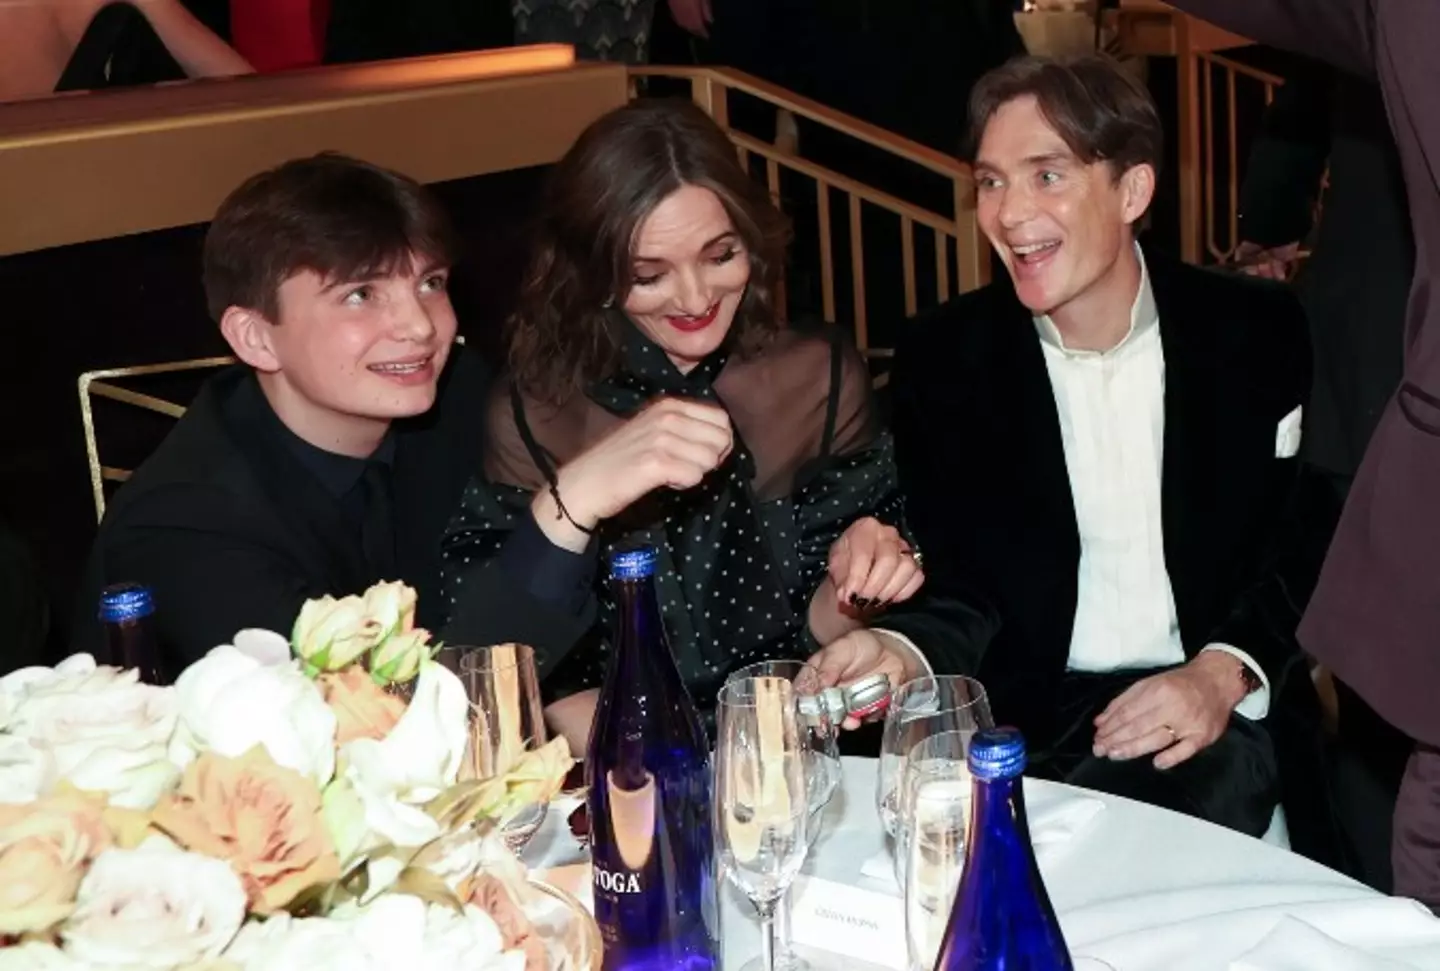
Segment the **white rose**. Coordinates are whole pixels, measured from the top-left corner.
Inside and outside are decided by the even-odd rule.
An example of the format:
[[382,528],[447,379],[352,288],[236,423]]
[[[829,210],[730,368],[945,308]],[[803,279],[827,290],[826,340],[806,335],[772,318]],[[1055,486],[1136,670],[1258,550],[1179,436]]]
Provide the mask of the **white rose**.
[[414,967],[426,971],[446,971],[454,968],[481,969],[485,971],[525,971],[525,955],[519,951],[505,953],[500,929],[489,915],[473,905],[465,905],[463,915],[439,906],[429,906],[421,955]]
[[232,645],[241,653],[252,658],[263,666],[287,665],[292,661],[291,645],[284,637],[277,633],[262,629],[252,628],[237,632],[232,639]]
[[46,675],[25,679],[12,699],[7,731],[50,753],[57,778],[66,779],[82,789],[108,792],[116,805],[148,810],[178,778],[179,772],[169,761],[165,752],[176,723],[176,699],[173,689],[140,683],[138,671],[96,665],[88,655],[76,655]]
[[414,589],[401,582],[394,581],[376,584],[366,591],[363,599],[367,615],[378,631],[378,638],[382,640],[395,635],[410,632],[414,627],[418,596]]
[[15,670],[0,678],[0,728],[8,728],[11,713],[18,702],[36,684],[74,674],[82,674],[94,671],[96,667],[95,659],[89,654],[75,654],[55,667],[32,666]]
[[10,947],[0,947],[0,971],[90,971],[89,966],[78,961],[51,944],[32,942]]
[[346,922],[323,918],[296,919],[283,912],[263,922],[253,922],[245,925],[223,956],[246,971],[399,971],[377,963],[362,942],[355,938]]
[[63,924],[61,934],[66,953],[89,964],[166,971],[177,966],[217,957],[235,936],[246,914],[246,894],[239,878],[225,861],[179,850],[164,840],[150,840],[136,850],[110,849],[99,855],[80,884],[75,913]]
[[440,835],[439,825],[422,806],[455,782],[466,750],[469,704],[458,676],[431,660],[423,665],[413,698],[397,724],[383,740],[356,739],[340,750],[341,772],[336,783],[326,794],[326,818],[342,860],[383,841],[402,847],[418,847]]
[[213,648],[204,658],[185,669],[175,685],[179,703],[179,723],[170,747],[170,759],[183,769],[203,750],[237,758],[258,744],[263,746],[276,764],[296,770],[325,786],[334,774],[336,720],[315,684],[301,674],[294,663],[267,665],[228,644]]
[[55,768],[54,759],[48,748],[38,747],[26,738],[8,735],[0,735],[0,804],[24,804],[33,802],[49,791],[55,780]]
[[[486,971],[510,971],[511,964],[493,963],[503,958],[503,937],[496,923],[479,908],[467,905],[461,915],[446,907],[428,905],[416,897],[403,894],[383,895],[365,906],[345,905],[332,915],[331,922],[344,930],[348,939],[358,945],[377,967],[410,971],[453,971],[458,968]],[[515,971],[524,971],[524,956],[517,952],[519,963],[513,965]]]
[[379,645],[372,654],[371,669],[373,677],[379,682],[385,684],[403,684],[414,679],[423,663],[434,655],[435,651],[429,644],[430,633],[422,629],[414,629],[408,632],[394,635]]
[[373,622],[368,614],[366,602],[358,596],[349,596],[339,599],[327,596],[305,601],[292,629],[291,644],[295,652],[308,666],[308,673],[315,674],[322,671],[338,671],[355,662],[378,643],[382,632]]

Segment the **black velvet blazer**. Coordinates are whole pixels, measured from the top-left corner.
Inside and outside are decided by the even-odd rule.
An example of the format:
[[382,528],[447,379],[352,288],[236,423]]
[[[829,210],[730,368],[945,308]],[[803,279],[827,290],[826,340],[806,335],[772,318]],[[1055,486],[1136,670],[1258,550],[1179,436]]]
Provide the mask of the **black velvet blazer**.
[[[977,674],[990,690],[997,717],[1016,720],[1050,711],[1068,659],[1077,595],[1080,542],[1053,391],[1034,324],[1007,279],[956,299],[909,324],[897,347],[892,386],[897,461],[910,525],[924,554],[928,581],[920,597],[881,623],[913,637],[940,670]],[[1313,584],[1333,523],[1333,495],[1301,474],[1297,457],[1277,457],[1277,425],[1307,398],[1312,359],[1303,313],[1288,291],[1268,283],[1189,267],[1146,251],[1147,265],[1157,307],[1165,364],[1162,511],[1165,557],[1187,657],[1214,641],[1233,645],[1254,657],[1276,689],[1300,656],[1293,632]]]

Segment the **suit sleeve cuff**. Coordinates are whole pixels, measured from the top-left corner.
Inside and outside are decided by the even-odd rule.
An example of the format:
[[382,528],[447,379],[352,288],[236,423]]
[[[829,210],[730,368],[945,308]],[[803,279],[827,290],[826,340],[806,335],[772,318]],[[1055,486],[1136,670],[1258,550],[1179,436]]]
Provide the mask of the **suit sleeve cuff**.
[[[922,672],[919,676],[934,678],[935,673],[933,668],[923,651],[908,637],[893,630],[881,628],[871,628],[872,632],[876,634],[884,635],[894,641],[903,649],[911,653],[918,661]],[[893,685],[892,689],[900,687],[899,685]]]
[[1252,721],[1263,720],[1268,714],[1270,703],[1270,683],[1265,672],[1249,654],[1231,645],[1220,643],[1210,643],[1202,651],[1218,651],[1226,653],[1238,659],[1258,677],[1261,683],[1261,687],[1247,695],[1235,708],[1236,713]]

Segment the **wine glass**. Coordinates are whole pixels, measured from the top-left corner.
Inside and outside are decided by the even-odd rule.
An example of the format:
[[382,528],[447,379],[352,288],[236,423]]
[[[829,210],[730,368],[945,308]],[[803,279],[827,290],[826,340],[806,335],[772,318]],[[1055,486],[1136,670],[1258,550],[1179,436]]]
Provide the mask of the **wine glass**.
[[806,747],[803,743],[796,695],[792,681],[777,677],[761,677],[727,682],[720,691],[717,707],[715,833],[720,867],[726,878],[751,900],[762,922],[763,971],[775,971],[774,911],[804,862],[808,849],[806,833],[810,817]]
[[887,834],[893,838],[897,835],[898,817],[898,789],[906,758],[918,743],[933,735],[950,731],[971,731],[994,726],[985,689],[973,678],[955,675],[921,677],[903,684],[893,695],[883,728],[876,794],[878,811]]
[[[775,677],[787,679],[792,684],[798,709],[798,725],[807,765],[807,801],[810,817],[806,835],[809,851],[813,849],[822,829],[823,813],[839,784],[842,770],[838,744],[839,729],[819,696],[824,685],[818,672],[813,666],[798,660],[761,661],[731,673],[726,682],[758,677]],[[790,930],[790,899],[787,892],[778,902],[775,915],[775,951],[774,960],[776,971],[809,971],[811,965],[792,950]],[[741,971],[756,971],[748,965]]]
[[907,756],[900,789],[900,815],[896,857],[897,876],[904,893],[906,934],[911,971],[927,971],[934,967],[964,865],[965,839],[970,813],[972,786],[966,758],[972,731],[944,732],[921,741]]
[[904,762],[897,791],[897,817],[895,831],[895,863],[897,880],[901,887],[905,887],[905,868],[910,857],[908,840],[911,832],[910,824],[916,811],[916,800],[922,789],[933,783],[945,783],[944,790],[953,792],[968,805],[971,780],[967,760],[969,745],[975,730],[967,729],[937,733],[921,740],[908,754]]
[[[482,648],[446,648],[439,660],[456,671],[464,687],[471,707],[466,756],[460,771],[460,780],[482,780],[508,772],[523,754],[543,746],[547,742],[533,649],[525,645],[508,644]],[[540,803],[525,806],[501,825],[502,836],[512,851],[518,854],[540,828],[549,805]]]

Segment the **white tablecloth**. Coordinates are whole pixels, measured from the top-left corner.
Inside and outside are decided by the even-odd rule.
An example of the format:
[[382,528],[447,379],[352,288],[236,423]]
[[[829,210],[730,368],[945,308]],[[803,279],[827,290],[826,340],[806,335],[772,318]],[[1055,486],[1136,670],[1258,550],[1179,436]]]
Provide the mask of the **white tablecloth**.
[[[1069,839],[1045,845],[1039,856],[1042,873],[1073,953],[1101,958],[1119,971],[1393,971],[1410,968],[1440,970],[1440,921],[1411,901],[1386,898],[1341,875],[1287,851],[1201,821],[1120,798],[1087,793],[1046,782],[1026,780],[1033,822],[1037,807],[1061,808],[1067,799],[1099,798],[1105,805]],[[861,874],[862,866],[885,849],[884,836],[874,807],[875,760],[846,758],[844,783],[827,810],[825,828],[804,872],[877,892],[898,893],[893,883]],[[588,870],[578,866],[586,857],[565,828],[566,806],[555,806],[524,856],[532,866],[549,870],[555,882],[587,896]],[[727,969],[736,969],[759,952],[758,928],[751,906],[728,887],[722,914]],[[838,955],[815,971],[870,967]]]

